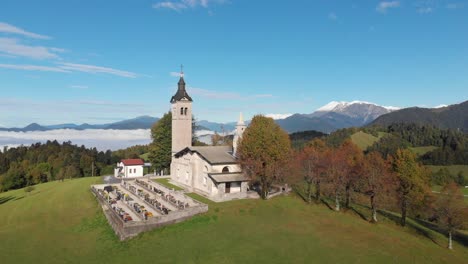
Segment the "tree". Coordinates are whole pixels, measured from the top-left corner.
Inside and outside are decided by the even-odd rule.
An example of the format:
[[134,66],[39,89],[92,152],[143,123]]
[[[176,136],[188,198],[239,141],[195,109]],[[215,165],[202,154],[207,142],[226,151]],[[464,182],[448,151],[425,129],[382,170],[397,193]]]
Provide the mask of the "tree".
[[348,139],[341,145],[339,151],[342,151],[341,157],[345,159],[345,169],[343,177],[344,181],[345,193],[345,207],[349,208],[351,197],[351,193],[355,187],[357,181],[361,175],[362,171],[362,163],[364,158],[362,150],[350,140]]
[[340,202],[341,196],[344,190],[345,180],[345,175],[347,168],[346,162],[345,161],[344,152],[337,149],[332,148],[327,151],[325,155],[326,167],[325,173],[327,177],[327,180],[331,187],[333,195],[335,196],[335,210],[340,212]]
[[416,162],[416,158],[414,153],[407,149],[402,150],[398,149],[395,157],[393,161],[393,169],[396,173],[398,186],[397,191],[400,204],[401,214],[401,225],[405,227],[408,207],[422,201],[425,197],[428,187],[428,178],[425,174],[427,173],[422,166]]
[[172,116],[171,112],[167,112],[157,123],[155,123],[151,129],[151,136],[153,140],[149,147],[149,153],[150,153],[148,158],[152,164],[153,167],[156,171],[169,170],[171,161],[171,152],[172,144],[171,146],[172,134]]
[[282,130],[280,126],[275,123],[273,119],[261,115],[253,116],[251,123],[244,133],[242,138],[239,143],[238,148],[238,157],[244,173],[252,179],[260,184],[261,191],[260,194],[263,199],[267,198],[270,188],[273,182],[281,180],[284,175],[284,170],[288,164],[291,153],[291,147],[288,134]]
[[391,172],[390,165],[387,161],[383,159],[381,154],[378,152],[369,152],[365,157],[362,168],[362,176],[359,181],[359,185],[362,193],[368,196],[370,200],[370,204],[372,212],[372,222],[377,222],[377,208],[379,199],[386,191],[394,186],[394,176]]
[[452,239],[452,235],[455,229],[461,228],[467,224],[468,214],[468,209],[465,205],[464,201],[464,197],[459,188],[456,184],[452,182],[444,186],[436,202],[435,207],[436,214],[438,223],[442,227],[447,231],[448,235],[448,248],[453,250]]
[[320,199],[320,186],[322,175],[325,169],[324,162],[324,154],[327,148],[323,140],[319,139],[314,139],[304,147],[302,151],[296,153],[295,159],[297,166],[298,170],[298,174],[301,178],[301,181],[305,182],[306,186],[306,199],[309,204],[312,200],[312,185],[315,184],[315,190],[316,192],[315,197],[318,202]]

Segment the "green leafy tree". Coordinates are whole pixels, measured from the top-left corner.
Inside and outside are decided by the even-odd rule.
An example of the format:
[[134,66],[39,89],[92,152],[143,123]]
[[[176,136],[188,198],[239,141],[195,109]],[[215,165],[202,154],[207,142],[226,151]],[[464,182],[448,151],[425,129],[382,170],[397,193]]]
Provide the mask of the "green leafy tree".
[[398,186],[397,191],[400,204],[401,214],[401,225],[405,227],[406,221],[407,213],[410,206],[415,206],[424,200],[428,191],[428,178],[426,175],[426,171],[416,160],[415,154],[409,150],[405,149],[404,150],[398,149],[393,161],[393,169],[396,173]]
[[254,183],[257,182],[260,184],[260,194],[263,199],[267,199],[272,183],[284,180],[284,170],[287,166],[291,155],[291,146],[288,134],[282,130],[280,126],[275,123],[273,119],[260,115],[254,116],[249,126],[244,132],[238,148],[238,158],[245,174],[251,178]]
[[153,140],[149,147],[149,160],[152,164],[153,168],[157,171],[165,170],[168,171],[170,167],[171,159],[171,152],[172,144],[171,146],[172,134],[172,116],[171,112],[167,112],[157,123],[155,123],[151,129],[151,136]]

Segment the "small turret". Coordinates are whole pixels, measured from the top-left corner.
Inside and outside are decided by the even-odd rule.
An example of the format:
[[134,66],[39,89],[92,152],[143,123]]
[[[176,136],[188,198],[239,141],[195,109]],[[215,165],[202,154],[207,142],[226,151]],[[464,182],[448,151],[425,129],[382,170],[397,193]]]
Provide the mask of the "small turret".
[[242,113],[240,113],[239,119],[236,125],[236,130],[233,141],[233,155],[236,156],[237,154],[237,150],[239,142],[239,141],[242,137],[244,130],[245,132],[246,126],[244,122]]

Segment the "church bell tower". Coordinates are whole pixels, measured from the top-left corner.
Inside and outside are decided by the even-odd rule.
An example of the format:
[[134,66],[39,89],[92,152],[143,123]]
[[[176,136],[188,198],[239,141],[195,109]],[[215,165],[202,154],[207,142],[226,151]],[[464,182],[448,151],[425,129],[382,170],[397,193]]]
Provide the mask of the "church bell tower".
[[246,128],[246,126],[244,122],[242,113],[240,113],[239,120],[236,125],[236,129],[235,134],[233,140],[233,155],[236,156],[237,156],[237,150],[239,142],[240,138],[241,139],[244,132]]
[[184,75],[182,67],[181,68],[180,78],[178,84],[178,89],[175,95],[171,99],[172,125],[172,155],[187,147],[193,146],[192,145],[192,98],[187,94],[185,86]]

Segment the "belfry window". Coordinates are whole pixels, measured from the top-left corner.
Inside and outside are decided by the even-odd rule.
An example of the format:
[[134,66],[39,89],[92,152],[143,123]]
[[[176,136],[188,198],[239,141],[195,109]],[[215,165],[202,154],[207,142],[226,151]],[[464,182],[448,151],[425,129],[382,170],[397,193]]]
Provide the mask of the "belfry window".
[[186,108],[188,107],[184,108],[184,115],[187,115],[187,112],[188,108]]
[[228,173],[229,171],[229,167],[227,166],[223,168],[222,171],[224,173]]
[[184,109],[182,106],[180,109],[180,115],[183,115],[184,113]]

